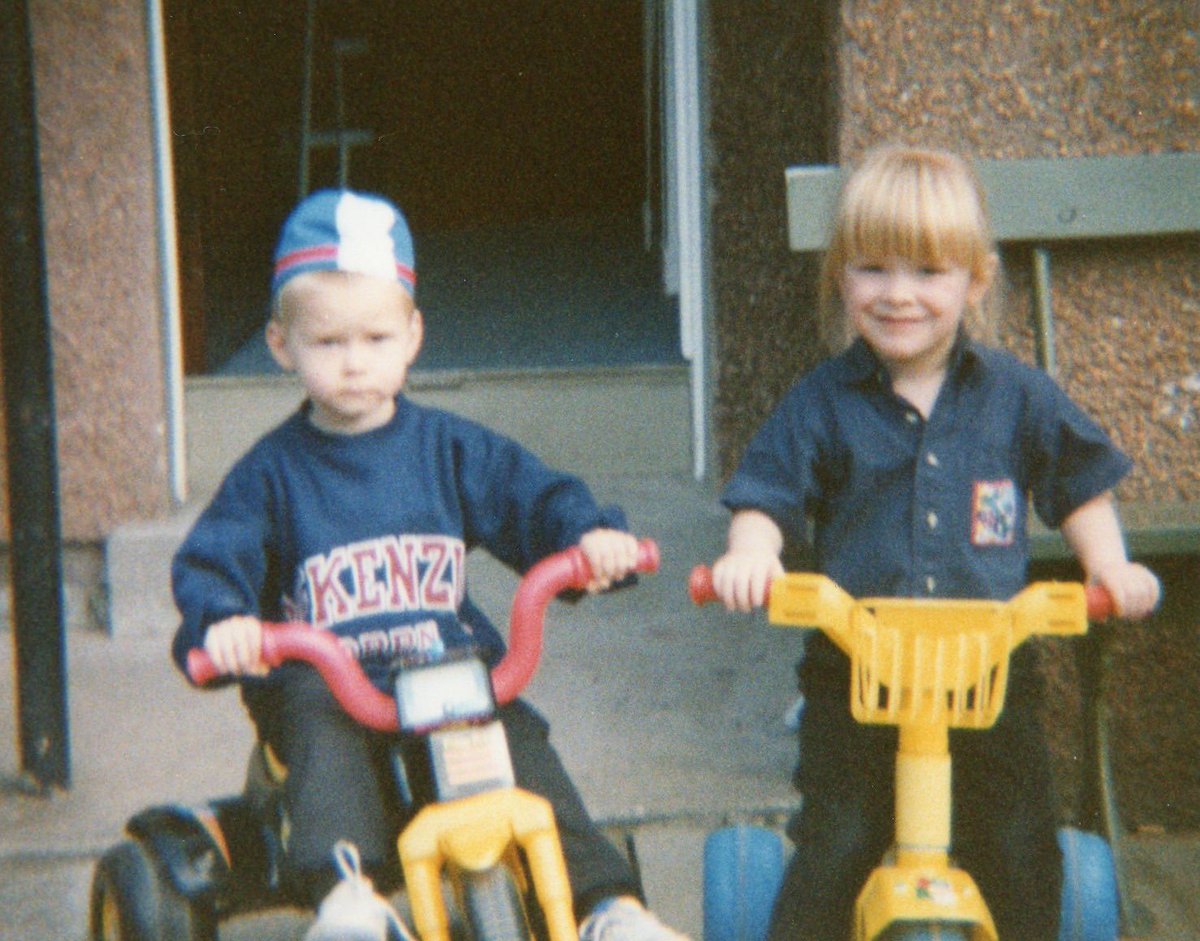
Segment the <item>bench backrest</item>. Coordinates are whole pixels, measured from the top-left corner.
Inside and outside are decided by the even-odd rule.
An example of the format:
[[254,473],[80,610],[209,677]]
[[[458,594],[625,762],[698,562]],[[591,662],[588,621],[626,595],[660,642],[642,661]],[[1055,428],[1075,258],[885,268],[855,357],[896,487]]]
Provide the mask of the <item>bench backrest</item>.
[[[1049,242],[1054,240],[1159,235],[1200,231],[1200,153],[1170,153],[1139,156],[976,161],[975,165],[987,192],[996,239],[1001,242]],[[797,166],[786,170],[789,245],[794,251],[818,251],[825,247],[844,170],[834,166]]]

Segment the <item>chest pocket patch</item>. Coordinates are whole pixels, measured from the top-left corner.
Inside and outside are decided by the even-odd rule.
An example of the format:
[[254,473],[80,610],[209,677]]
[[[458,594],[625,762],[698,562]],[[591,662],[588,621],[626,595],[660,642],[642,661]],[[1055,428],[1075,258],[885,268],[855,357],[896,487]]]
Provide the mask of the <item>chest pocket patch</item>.
[[971,540],[974,546],[1008,546],[1014,543],[1017,519],[1016,487],[1011,479],[994,481],[975,481],[972,508]]

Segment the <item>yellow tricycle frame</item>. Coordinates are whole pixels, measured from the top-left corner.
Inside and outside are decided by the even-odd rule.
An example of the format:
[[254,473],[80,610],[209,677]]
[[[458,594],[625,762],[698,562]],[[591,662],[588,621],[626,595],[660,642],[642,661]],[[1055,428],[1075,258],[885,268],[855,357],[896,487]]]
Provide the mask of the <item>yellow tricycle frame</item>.
[[1007,602],[933,599],[853,598],[825,575],[787,574],[772,581],[767,619],[774,625],[821,628],[851,660],[851,710],[862,723],[894,725],[899,729],[895,790],[896,831],[893,858],[874,870],[855,903],[854,941],[873,941],[899,923],[958,925],[975,941],[999,941],[984,899],[968,873],[951,865],[949,854],[951,826],[951,768],[949,728],[983,729],[992,726],[1003,707],[1011,651],[1033,634],[1074,635],[1087,632],[1087,602],[1082,584],[1039,581]]
[[[456,871],[482,871],[497,865],[515,863],[517,847],[523,852],[545,922],[550,941],[578,941],[571,891],[551,806],[544,798],[517,788],[506,788],[429,806],[420,811],[398,839],[398,849],[415,926],[422,941],[450,941],[450,923],[441,888],[443,875]],[[511,865],[515,880],[522,882],[522,866]]]

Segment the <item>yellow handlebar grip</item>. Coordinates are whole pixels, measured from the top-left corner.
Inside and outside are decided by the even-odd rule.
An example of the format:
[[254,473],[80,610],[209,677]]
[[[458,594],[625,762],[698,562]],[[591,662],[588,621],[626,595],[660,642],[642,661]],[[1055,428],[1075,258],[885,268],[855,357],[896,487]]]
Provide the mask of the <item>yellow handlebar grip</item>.
[[1069,636],[1086,634],[1088,629],[1087,606],[1084,585],[1074,582],[1058,582],[1042,581],[1028,586],[1009,602],[1013,617],[1014,632],[1019,640],[1037,634]]
[[854,599],[827,576],[809,573],[789,573],[772,580],[768,608],[768,620],[775,625],[797,627],[812,627],[822,629],[843,649],[849,652],[847,636],[850,628]]

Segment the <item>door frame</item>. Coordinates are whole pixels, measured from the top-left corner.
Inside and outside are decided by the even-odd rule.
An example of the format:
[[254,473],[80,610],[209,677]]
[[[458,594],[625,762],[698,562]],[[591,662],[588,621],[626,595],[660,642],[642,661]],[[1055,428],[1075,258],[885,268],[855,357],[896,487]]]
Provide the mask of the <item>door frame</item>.
[[[711,336],[707,280],[707,215],[704,200],[705,169],[703,163],[702,0],[643,0],[647,30],[655,20],[660,24],[659,48],[661,101],[663,207],[662,225],[664,289],[679,296],[681,354],[689,365],[691,410],[692,474],[699,481],[711,473]],[[177,230],[164,29],[163,0],[147,0],[147,42],[151,73],[152,117],[156,165],[156,207],[160,237],[161,287],[160,295],[166,395],[165,410],[166,447],[172,501],[180,505],[187,499],[186,433],[184,407],[184,371]]]
[[183,328],[177,236],[176,199],[166,63],[165,23],[162,0],[147,0],[147,44],[155,173],[156,226],[158,237],[162,351],[164,370],[164,424],[169,497],[176,506],[183,504],[187,498],[186,433],[184,407],[184,357]]
[[664,279],[669,288],[676,288],[679,298],[681,353],[689,365],[692,423],[692,469],[695,480],[709,478],[712,465],[711,449],[711,351],[708,281],[707,218],[704,196],[705,171],[702,146],[704,119],[701,0],[665,0],[663,49],[665,156],[664,179]]

